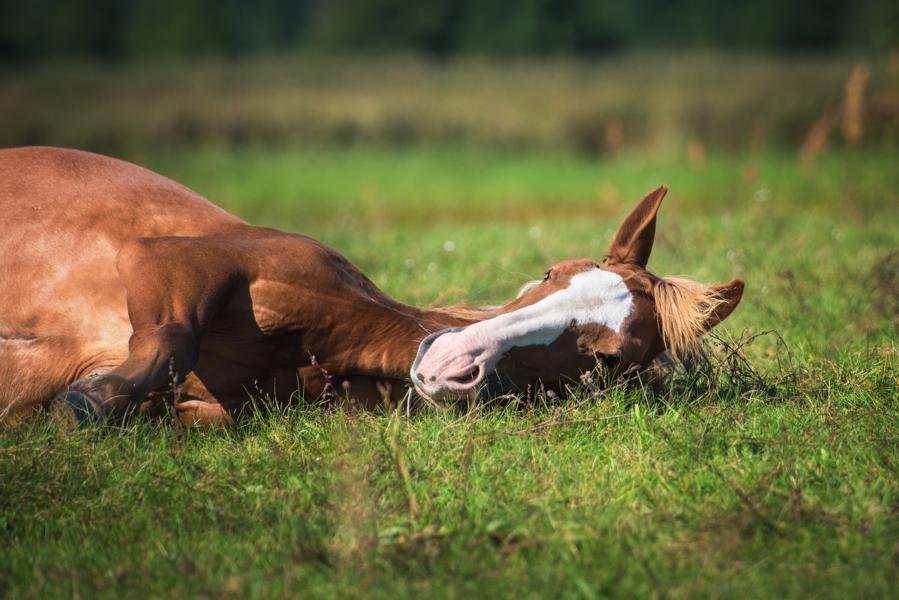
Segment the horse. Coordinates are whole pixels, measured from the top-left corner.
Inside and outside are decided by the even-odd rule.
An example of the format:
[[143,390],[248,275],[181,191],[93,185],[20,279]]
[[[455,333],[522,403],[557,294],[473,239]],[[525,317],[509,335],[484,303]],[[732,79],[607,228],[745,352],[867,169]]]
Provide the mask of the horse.
[[655,235],[656,213],[667,190],[663,185],[647,194],[621,223],[604,260],[579,259],[557,262],[504,306],[423,309],[403,304],[386,294],[340,253],[309,237],[247,223],[176,182],[131,163],[83,151],[45,147],[0,149],[0,281],[0,422],[11,423],[50,409],[74,424],[101,419],[123,419],[140,411],[171,410],[183,424],[233,423],[255,394],[283,399],[286,392],[299,390],[305,397],[346,394],[366,405],[414,391],[424,399],[444,403],[479,394],[515,394],[537,384],[559,385],[602,363],[617,373],[646,366],[663,353],[681,354],[735,309],[745,288],[740,278],[723,285],[704,285],[685,279],[657,277],[646,270]]

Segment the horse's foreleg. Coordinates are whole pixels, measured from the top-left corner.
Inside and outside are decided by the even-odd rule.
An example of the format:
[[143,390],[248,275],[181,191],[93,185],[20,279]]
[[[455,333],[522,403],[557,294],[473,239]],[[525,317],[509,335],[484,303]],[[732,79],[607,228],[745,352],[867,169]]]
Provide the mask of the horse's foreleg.
[[216,243],[204,238],[159,238],[139,240],[124,248],[118,258],[119,275],[127,290],[127,308],[133,331],[129,344],[129,356],[121,365],[111,371],[77,381],[61,396],[79,421],[91,418],[125,417],[138,410],[141,401],[153,390],[182,382],[195,366],[199,355],[200,331],[228,300],[236,271],[236,262],[228,252],[218,248]]
[[96,375],[74,382],[64,394],[62,399],[70,405],[79,422],[91,418],[126,417],[138,409],[140,403],[150,391],[164,387],[181,383],[192,370],[198,358],[199,337],[188,325],[169,323],[149,330],[134,331],[129,344],[129,356],[121,365],[109,372]]

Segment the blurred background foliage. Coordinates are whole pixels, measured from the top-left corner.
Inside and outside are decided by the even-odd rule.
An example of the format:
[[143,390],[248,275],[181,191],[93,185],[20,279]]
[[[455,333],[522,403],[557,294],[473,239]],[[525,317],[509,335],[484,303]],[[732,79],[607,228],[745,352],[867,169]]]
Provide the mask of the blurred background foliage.
[[587,156],[614,156],[630,150],[686,155],[698,165],[708,152],[789,148],[810,163],[827,147],[891,145],[899,141],[899,3],[894,0],[690,0],[678,3],[661,1],[525,0],[512,4],[491,0],[45,0],[0,0],[0,145],[51,144],[131,156],[142,149],[259,146],[460,144],[570,152]]
[[512,4],[495,0],[33,0],[0,0],[0,57],[5,61],[26,61],[50,57],[77,56],[119,60],[150,57],[227,56],[308,49],[348,52],[365,51],[412,51],[433,56],[468,54],[509,56],[542,54],[594,55],[623,50],[680,47],[775,51],[828,51],[848,49],[888,50],[899,40],[899,4],[894,0],[693,0],[678,3],[661,0],[522,0]]

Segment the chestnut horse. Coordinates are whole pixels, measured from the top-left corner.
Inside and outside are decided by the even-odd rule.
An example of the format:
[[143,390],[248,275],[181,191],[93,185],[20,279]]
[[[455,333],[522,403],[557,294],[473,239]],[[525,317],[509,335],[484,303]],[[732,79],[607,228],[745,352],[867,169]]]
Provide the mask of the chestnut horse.
[[603,262],[588,259],[568,260],[552,265],[541,282],[532,282],[511,302],[501,307],[422,310],[402,304],[385,294],[338,252],[308,237],[250,225],[175,182],[131,164],[86,152],[51,148],[0,149],[0,341],[0,418],[7,423],[52,406],[71,421],[125,415],[158,405],[177,388],[177,413],[184,423],[229,422],[253,393],[283,398],[299,388],[315,397],[331,386],[363,401],[378,400],[387,388],[397,397],[410,380],[422,396],[439,401],[475,394],[480,389],[492,394],[522,391],[537,380],[552,386],[593,368],[599,359],[618,370],[647,365],[666,349],[678,354],[733,311],[743,294],[742,280],[719,286],[656,277],[645,270],[653,243],[656,213],[666,188],[651,191],[624,220]]

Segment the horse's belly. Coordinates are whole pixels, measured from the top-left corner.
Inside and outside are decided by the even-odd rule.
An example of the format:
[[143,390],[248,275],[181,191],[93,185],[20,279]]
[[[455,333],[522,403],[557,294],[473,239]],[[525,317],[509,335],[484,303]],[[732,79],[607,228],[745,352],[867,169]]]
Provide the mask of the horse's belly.
[[57,394],[76,380],[93,373],[110,370],[122,362],[127,355],[127,342],[123,347],[91,346],[73,337],[34,337],[5,335],[0,337],[0,423],[6,423],[23,418],[47,406]]
[[117,275],[114,252],[102,245],[85,243],[80,251],[62,233],[56,245],[46,239],[21,240],[17,243],[9,238],[0,243],[0,280],[4,284],[0,299],[0,420],[9,420],[13,413],[26,412],[47,404],[58,392],[77,379],[118,366],[127,356],[131,327],[128,319],[125,290]]
[[117,341],[128,324],[125,288],[119,279],[116,264],[117,250],[99,236],[90,232],[59,231],[52,235],[47,232],[31,237],[12,235],[0,243],[0,279],[3,283],[3,292],[0,296],[0,330],[11,330],[38,337],[74,337],[94,342]]

